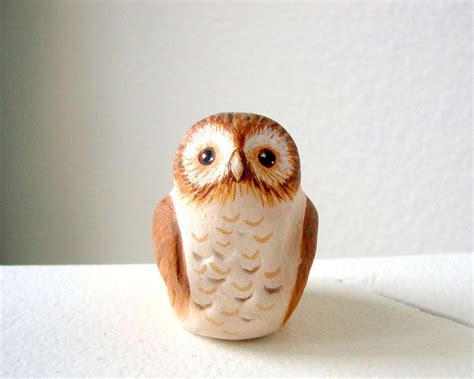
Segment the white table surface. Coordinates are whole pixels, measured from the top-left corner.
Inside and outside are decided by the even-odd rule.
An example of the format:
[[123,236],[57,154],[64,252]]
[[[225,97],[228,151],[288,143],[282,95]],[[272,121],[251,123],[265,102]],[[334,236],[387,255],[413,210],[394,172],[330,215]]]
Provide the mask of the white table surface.
[[386,377],[415,376],[472,377],[472,353],[473,339],[472,318],[472,254],[455,254],[446,256],[407,257],[380,259],[369,258],[348,260],[316,260],[303,300],[286,326],[274,335],[254,340],[233,342],[214,340],[195,336],[183,330],[172,314],[161,279],[154,265],[53,266],[3,266],[1,272],[1,336],[0,377],[51,376],[294,376],[382,376]]

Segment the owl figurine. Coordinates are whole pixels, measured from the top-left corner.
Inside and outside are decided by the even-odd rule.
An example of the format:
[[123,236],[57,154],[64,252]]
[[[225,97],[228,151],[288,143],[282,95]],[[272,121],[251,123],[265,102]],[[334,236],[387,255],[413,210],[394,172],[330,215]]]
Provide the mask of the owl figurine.
[[288,320],[301,298],[316,251],[318,223],[318,212],[300,187],[300,160],[296,144],[286,130],[275,121],[261,115],[242,113],[219,113],[196,123],[186,134],[176,153],[173,172],[174,188],[156,207],[153,222],[153,244],[157,264],[166,285],[171,305],[187,330],[203,336],[236,340],[260,337],[275,332]]

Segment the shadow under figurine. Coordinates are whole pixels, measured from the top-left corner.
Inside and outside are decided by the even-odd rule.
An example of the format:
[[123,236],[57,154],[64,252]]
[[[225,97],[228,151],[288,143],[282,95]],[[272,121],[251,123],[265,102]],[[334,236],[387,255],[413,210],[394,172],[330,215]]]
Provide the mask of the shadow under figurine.
[[300,187],[300,162],[297,148],[292,138],[282,126],[267,117],[243,113],[220,113],[200,121],[188,131],[177,151],[174,166],[174,187],[171,193],[159,203],[155,211],[153,223],[153,244],[158,267],[167,286],[170,301],[174,310],[186,329],[200,335],[223,339],[249,339],[271,334],[277,330],[288,320],[301,298],[315,254],[318,228],[318,214],[313,204]]

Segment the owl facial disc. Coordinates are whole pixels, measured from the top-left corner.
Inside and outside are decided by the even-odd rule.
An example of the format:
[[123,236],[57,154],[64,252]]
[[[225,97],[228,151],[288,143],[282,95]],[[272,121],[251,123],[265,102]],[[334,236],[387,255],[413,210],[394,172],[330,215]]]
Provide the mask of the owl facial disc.
[[195,124],[185,136],[177,151],[174,166],[174,179],[176,187],[183,198],[199,203],[207,203],[215,201],[222,203],[234,200],[237,194],[255,197],[263,206],[270,206],[293,199],[300,185],[300,162],[297,148],[292,138],[282,126],[269,118],[255,114],[239,113],[221,113],[209,117]]

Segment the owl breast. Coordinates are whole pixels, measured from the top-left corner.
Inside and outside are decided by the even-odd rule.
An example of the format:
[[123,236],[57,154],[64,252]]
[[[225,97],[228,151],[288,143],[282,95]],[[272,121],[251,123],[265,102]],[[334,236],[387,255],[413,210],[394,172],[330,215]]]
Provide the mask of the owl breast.
[[238,195],[234,201],[228,201],[225,205],[214,203],[198,206],[184,202],[174,190],[171,194],[174,204],[182,240],[190,288],[190,304],[188,313],[184,321],[184,326],[192,332],[209,337],[229,339],[243,339],[259,337],[272,333],[280,327],[284,319],[292,293],[300,260],[300,248],[305,207],[305,195],[300,189],[291,201],[279,203],[272,207],[263,207],[254,197]]

